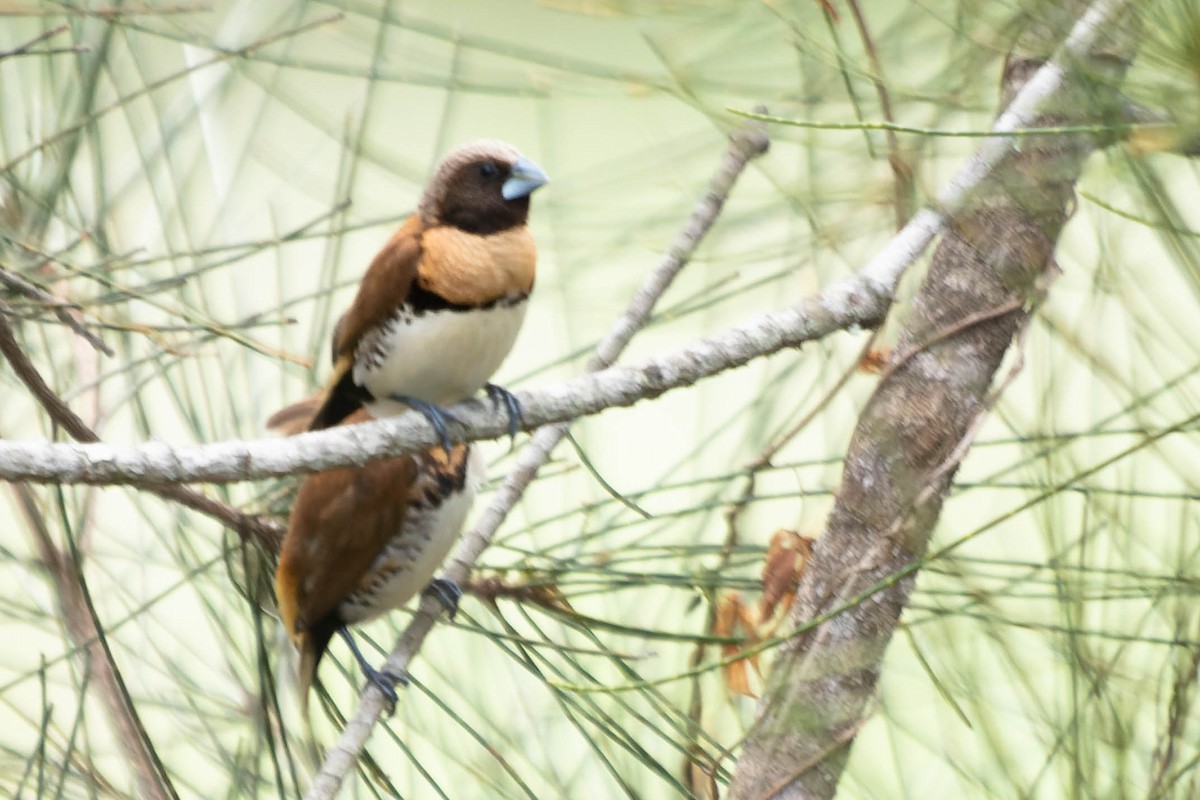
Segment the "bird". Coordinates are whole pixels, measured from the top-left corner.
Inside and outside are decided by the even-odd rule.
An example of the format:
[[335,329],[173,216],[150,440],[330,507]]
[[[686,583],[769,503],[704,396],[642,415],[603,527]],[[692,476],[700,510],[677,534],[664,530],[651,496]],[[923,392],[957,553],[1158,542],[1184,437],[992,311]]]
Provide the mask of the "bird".
[[[402,606],[423,589],[432,592],[453,614],[462,591],[451,581],[432,578],[458,537],[485,471],[478,447],[472,444],[459,444],[447,449],[437,446],[421,452],[317,472],[305,478],[298,489],[281,547],[275,577],[275,591],[280,618],[299,655],[299,690],[302,713],[308,717],[308,696],[317,676],[317,668],[335,633],[345,640],[366,678],[380,688],[392,709],[397,701],[395,684],[407,684],[407,677],[376,670],[360,652],[348,628]],[[292,422],[306,422],[316,405],[311,399],[290,406]],[[358,424],[371,418],[365,409],[358,409],[341,421],[342,425]]]
[[335,325],[332,341],[333,371],[310,425],[313,430],[331,427],[364,406],[374,418],[394,415],[411,408],[426,416],[447,452],[451,449],[442,406],[469,398],[485,387],[494,403],[506,407],[512,435],[516,433],[521,409],[514,395],[488,382],[510,351],[522,323],[535,278],[538,251],[527,224],[532,193],[550,180],[544,171],[510,144],[495,140],[479,140],[460,146],[442,160],[424,190],[416,211],[403,222],[370,263],[352,304]]

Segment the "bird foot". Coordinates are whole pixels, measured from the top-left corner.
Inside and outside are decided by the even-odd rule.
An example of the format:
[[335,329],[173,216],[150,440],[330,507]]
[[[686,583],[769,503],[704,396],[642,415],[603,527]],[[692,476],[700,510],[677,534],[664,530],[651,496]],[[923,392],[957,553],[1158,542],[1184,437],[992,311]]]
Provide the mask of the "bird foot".
[[407,405],[424,416],[436,433],[445,452],[449,455],[453,446],[446,423],[447,419],[459,424],[458,419],[451,413],[434,404],[408,395],[394,394],[389,395],[389,399]]
[[511,439],[515,439],[523,420],[523,411],[519,399],[512,393],[506,389],[495,384],[487,383],[484,388],[497,411],[502,407],[507,411],[509,424],[508,431]]
[[387,703],[386,710],[386,715],[390,717],[394,714],[398,699],[396,685],[406,686],[410,683],[406,674],[399,674],[374,668],[367,660],[358,647],[347,627],[343,625],[338,628],[338,632],[347,644],[366,679],[378,689]]
[[398,696],[395,686],[407,686],[409,681],[406,675],[393,673],[388,671],[381,671],[367,665],[360,665],[367,681],[375,686],[383,696],[386,702],[385,715],[389,717],[394,715],[398,701]]
[[455,618],[458,608],[459,601],[463,593],[461,588],[455,581],[445,578],[434,578],[423,593],[433,597],[441,603],[448,613],[451,620]]

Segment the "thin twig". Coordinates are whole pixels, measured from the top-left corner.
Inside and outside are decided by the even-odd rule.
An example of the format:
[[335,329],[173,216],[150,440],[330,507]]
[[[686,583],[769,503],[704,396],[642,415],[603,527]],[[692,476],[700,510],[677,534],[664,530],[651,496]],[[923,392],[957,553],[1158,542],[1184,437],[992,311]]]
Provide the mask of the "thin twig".
[[[767,151],[769,142],[760,125],[752,125],[735,132],[719,167],[685,227],[678,234],[660,265],[653,271],[587,363],[586,369],[593,372],[607,369],[650,317],[655,304],[691,257],[702,238],[712,228],[733,186],[749,162]],[[519,453],[516,463],[489,506],[448,563],[447,576],[460,582],[465,582],[478,558],[491,542],[492,536],[527,488],[556,445],[568,434],[569,420],[538,429],[529,444]],[[348,721],[339,742],[330,749],[305,798],[309,800],[334,797],[346,774],[352,770],[383,709],[383,696],[373,686],[365,691],[358,713]],[[384,669],[400,675],[419,649],[439,613],[439,605],[427,597],[388,658]]]
[[[902,227],[911,215],[913,170],[903,157],[896,132],[888,127],[884,132],[888,148],[888,161],[894,176],[893,190],[894,202],[894,212],[898,229]],[[884,78],[882,65],[875,44],[860,6],[860,0],[847,0],[871,67],[871,80],[878,96],[883,117],[888,123],[895,123],[890,95]]]
[[770,466],[775,457],[787,444],[804,430],[819,414],[823,412],[848,383],[853,376],[860,372],[862,363],[869,355],[879,339],[879,332],[877,328],[865,341],[851,364],[844,369],[838,378],[807,412],[786,430],[780,434],[748,465],[747,469],[751,477]]
[[122,96],[107,105],[93,111],[82,119],[45,137],[0,167],[0,173],[5,173],[26,160],[71,136],[110,113],[127,108],[137,99],[152,94],[164,87],[196,73],[206,68],[232,59],[249,57],[256,51],[286,39],[299,36],[320,27],[340,22],[346,16],[339,12],[306,22],[281,32],[267,35],[245,46],[229,50],[220,50],[208,58],[171,73],[144,85],[127,95]]
[[69,26],[65,24],[61,24],[38,35],[24,44],[7,51],[0,51],[0,60],[12,57],[28,55],[54,55],[68,53],[78,53],[87,52],[91,49],[85,44],[78,44],[65,47],[40,50],[33,50],[34,46],[68,30]]
[[15,291],[41,303],[50,308],[63,323],[97,350],[111,357],[115,354],[100,338],[85,327],[72,312],[80,309],[77,305],[56,296],[17,274],[0,267],[0,283]]
[[105,18],[135,16],[160,16],[212,12],[212,4],[208,2],[198,2],[157,6],[135,6],[123,5],[85,8],[77,5],[55,4],[48,6],[20,6],[5,4],[0,10],[0,17],[40,17],[69,15],[83,17],[92,16]]
[[[726,533],[718,559],[713,569],[719,572],[726,568],[733,556],[740,539],[740,520],[754,498],[759,473],[770,466],[773,459],[783,447],[808,426],[842,389],[859,369],[861,363],[877,340],[879,331],[875,330],[868,338],[851,364],[811,408],[795,423],[772,441],[745,468],[742,490],[725,513]],[[698,682],[694,682],[688,716],[693,731],[700,731],[703,716],[702,693]],[[689,668],[699,670],[709,646],[703,641],[697,641],[688,662]],[[711,631],[716,621],[717,607],[714,601],[709,608],[705,631]],[[694,762],[690,758],[686,765]]]
[[936,344],[946,341],[972,328],[987,322],[996,320],[1020,311],[1026,306],[1027,298],[1017,298],[999,306],[971,313],[939,329],[932,335],[923,341],[911,346],[903,352],[894,354],[892,359],[878,380],[874,394],[878,394],[881,386],[885,385],[889,378],[916,356],[929,350]]
[[1170,774],[1181,744],[1190,740],[1184,737],[1189,721],[1196,719],[1193,708],[1196,689],[1200,682],[1200,646],[1194,647],[1186,660],[1174,666],[1174,679],[1168,706],[1165,728],[1155,749],[1153,760],[1153,778],[1146,794],[1148,798],[1164,798],[1176,782],[1190,771],[1190,766],[1182,766],[1174,774]]

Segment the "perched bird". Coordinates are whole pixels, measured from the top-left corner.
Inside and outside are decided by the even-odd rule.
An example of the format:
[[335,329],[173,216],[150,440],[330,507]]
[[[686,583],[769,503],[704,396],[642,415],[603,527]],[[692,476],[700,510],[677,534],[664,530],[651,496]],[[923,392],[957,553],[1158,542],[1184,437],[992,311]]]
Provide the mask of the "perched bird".
[[507,408],[514,433],[521,409],[512,394],[487,383],[510,350],[523,320],[536,269],[536,248],[527,224],[531,193],[548,181],[545,172],[511,146],[497,141],[476,141],[453,151],[437,168],[414,213],[397,230],[370,264],[355,298],[335,327],[332,344],[334,371],[325,391],[276,413],[267,424],[288,433],[360,422],[414,408],[425,415],[440,435],[442,448],[310,475],[299,488],[281,550],[275,583],[280,615],[301,656],[300,679],[304,709],[317,666],[335,632],[344,637],[366,675],[395,703],[394,683],[404,677],[380,674],[360,654],[346,626],[399,607],[429,584],[452,612],[460,592],[452,583],[430,580],[458,536],[484,470],[475,447],[451,444],[440,406],[462,400],[484,388]]
[[494,401],[506,404],[514,434],[521,409],[511,394],[487,383],[511,349],[523,320],[536,269],[536,245],[527,224],[531,193],[549,181],[544,171],[509,144],[484,139],[464,145],[445,157],[425,189],[417,210],[397,230],[370,264],[354,301],[336,325],[332,343],[334,370],[310,427],[317,429],[333,426],[364,405],[374,417],[394,415],[410,407],[424,413],[448,450],[449,440],[440,406],[462,400],[486,387]]
[[[430,581],[458,536],[485,470],[477,448],[462,443],[447,450],[442,448],[372,462],[362,466],[326,470],[307,477],[297,492],[274,579],[278,606],[284,626],[300,654],[299,676],[302,708],[307,716],[307,697],[319,663],[334,633],[342,634],[367,678],[376,684],[394,706],[396,682],[405,683],[405,677],[378,672],[364,659],[345,626],[365,621],[402,606],[429,585],[453,613],[460,591],[451,581]],[[310,399],[289,407],[295,420],[311,413],[315,405]],[[342,424],[354,424],[370,418],[362,408],[344,419]]]

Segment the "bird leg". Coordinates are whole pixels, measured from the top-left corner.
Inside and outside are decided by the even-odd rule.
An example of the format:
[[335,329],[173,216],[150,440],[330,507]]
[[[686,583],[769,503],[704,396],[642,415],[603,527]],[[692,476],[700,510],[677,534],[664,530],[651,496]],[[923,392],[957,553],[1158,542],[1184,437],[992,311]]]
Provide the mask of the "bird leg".
[[440,602],[449,614],[450,619],[454,619],[457,613],[459,600],[463,593],[461,588],[454,580],[446,578],[434,578],[423,593],[433,597]]
[[515,439],[523,419],[523,413],[521,403],[515,395],[506,389],[495,384],[487,383],[484,388],[493,405],[497,410],[503,407],[507,412],[509,424],[508,431],[511,439]]
[[445,452],[449,455],[452,448],[452,444],[447,427],[446,420],[449,419],[457,423],[460,421],[452,414],[436,405],[412,396],[399,394],[394,394],[387,396],[393,401],[407,405],[424,416],[436,433]]
[[398,698],[395,685],[407,686],[409,682],[407,675],[376,670],[367,660],[361,652],[346,626],[342,625],[336,630],[349,647],[366,679],[375,686],[383,695],[388,704],[388,716],[394,714]]

